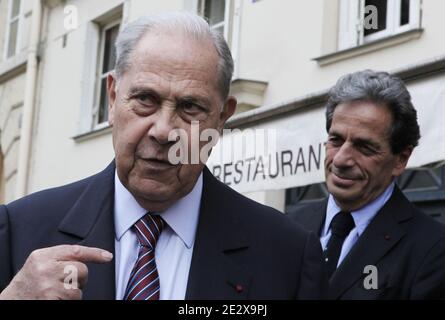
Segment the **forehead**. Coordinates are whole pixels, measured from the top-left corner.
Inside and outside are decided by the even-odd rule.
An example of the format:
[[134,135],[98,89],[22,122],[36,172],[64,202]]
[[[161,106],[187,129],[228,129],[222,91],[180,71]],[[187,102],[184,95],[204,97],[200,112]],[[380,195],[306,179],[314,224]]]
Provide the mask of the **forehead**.
[[142,82],[155,79],[174,82],[178,84],[187,82],[192,85],[201,86],[216,87],[217,83],[218,65],[218,56],[215,47],[210,39],[198,39],[180,31],[176,32],[165,30],[161,31],[151,31],[144,35],[138,43],[132,53],[130,59],[130,67],[127,72],[133,81],[137,81]]
[[350,135],[354,137],[366,139],[367,138],[382,142],[387,140],[392,121],[392,116],[390,110],[386,106],[377,104],[369,101],[354,101],[340,104],[336,107],[334,112],[330,132],[334,132],[346,135]]

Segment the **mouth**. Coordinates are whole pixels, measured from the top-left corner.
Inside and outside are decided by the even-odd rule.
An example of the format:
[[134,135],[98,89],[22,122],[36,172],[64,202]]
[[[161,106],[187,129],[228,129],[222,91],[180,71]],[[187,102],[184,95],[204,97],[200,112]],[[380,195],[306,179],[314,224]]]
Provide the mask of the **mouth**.
[[356,181],[357,179],[341,175],[331,171],[332,175],[332,179],[334,184],[340,187],[349,187],[353,185]]
[[159,170],[164,170],[172,168],[176,166],[168,161],[167,159],[155,158],[140,158],[148,169]]

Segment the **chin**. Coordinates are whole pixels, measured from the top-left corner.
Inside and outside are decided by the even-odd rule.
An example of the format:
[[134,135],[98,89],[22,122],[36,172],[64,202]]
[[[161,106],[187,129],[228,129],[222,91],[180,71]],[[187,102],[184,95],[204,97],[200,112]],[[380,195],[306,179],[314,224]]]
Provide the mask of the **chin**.
[[163,182],[155,180],[147,179],[142,179],[134,183],[129,182],[130,191],[136,196],[138,196],[148,200],[159,201],[166,201],[170,199],[175,193],[169,185]]
[[176,200],[174,196],[175,196],[175,193],[169,194],[164,193],[160,192],[147,192],[144,190],[139,190],[140,194],[140,197],[145,201],[152,203],[168,203],[173,202]]
[[347,188],[343,188],[336,186],[332,184],[330,186],[328,183],[327,187],[329,192],[334,196],[336,200],[347,200],[355,197],[355,192],[351,192],[351,190]]

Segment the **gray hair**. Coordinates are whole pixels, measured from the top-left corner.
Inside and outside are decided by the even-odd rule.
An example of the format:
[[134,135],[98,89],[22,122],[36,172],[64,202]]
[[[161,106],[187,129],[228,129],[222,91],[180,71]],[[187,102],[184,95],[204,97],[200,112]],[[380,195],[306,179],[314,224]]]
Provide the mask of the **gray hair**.
[[329,96],[326,108],[326,128],[329,133],[332,122],[333,115],[336,107],[338,104],[356,101],[370,101],[377,104],[387,106],[392,114],[392,125],[389,134],[389,140],[391,148],[393,154],[398,154],[409,146],[413,147],[417,146],[420,138],[420,131],[417,119],[417,113],[411,101],[411,96],[402,80],[401,79],[386,72],[378,72],[370,70],[365,70],[345,75],[340,78],[334,86],[329,90]]
[[142,37],[148,32],[154,30],[176,30],[181,29],[188,35],[197,39],[210,39],[213,43],[219,57],[218,68],[218,82],[219,90],[224,101],[228,97],[234,67],[230,50],[223,36],[215,30],[211,29],[208,23],[201,17],[195,14],[184,12],[167,12],[159,14],[143,16],[123,27],[118,36],[115,44],[116,52],[116,64],[115,69],[117,78],[121,77],[131,64],[129,60],[132,52]]

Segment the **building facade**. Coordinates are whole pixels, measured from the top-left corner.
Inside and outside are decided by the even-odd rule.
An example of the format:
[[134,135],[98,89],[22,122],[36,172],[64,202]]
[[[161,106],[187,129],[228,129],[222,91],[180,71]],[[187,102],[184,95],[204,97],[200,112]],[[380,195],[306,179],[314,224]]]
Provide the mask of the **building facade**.
[[264,135],[274,141],[272,151],[264,154],[249,153],[249,143],[236,152],[228,141],[237,135],[230,131],[223,137],[209,161],[209,167],[218,178],[251,198],[286,212],[294,210],[303,204],[325,198],[327,194],[324,184],[323,166],[325,133],[324,107],[327,91],[342,74],[364,69],[384,70],[402,77],[410,90],[419,116],[422,137],[409,164],[409,169],[399,180],[399,184],[410,199],[439,220],[445,221],[445,126],[441,125],[445,118],[445,43],[443,39],[445,2],[434,0],[322,0],[305,1],[285,0],[66,0],[0,0],[0,202],[8,202],[26,194],[78,180],[101,170],[113,159],[111,130],[107,123],[106,75],[113,70],[115,59],[113,45],[120,28],[141,15],[173,10],[187,10],[204,16],[212,27],[223,33],[231,48],[235,63],[235,69],[231,91],[239,101],[238,113],[228,122],[227,129],[240,129],[243,141],[264,141]]

